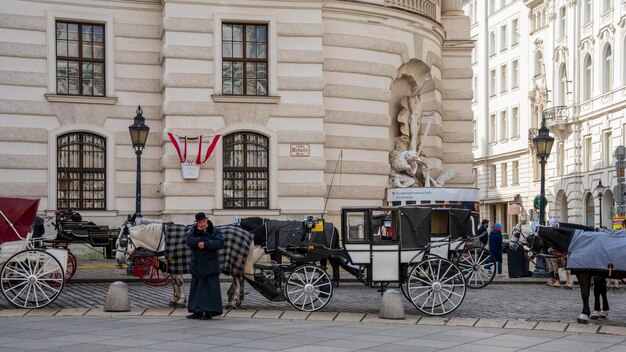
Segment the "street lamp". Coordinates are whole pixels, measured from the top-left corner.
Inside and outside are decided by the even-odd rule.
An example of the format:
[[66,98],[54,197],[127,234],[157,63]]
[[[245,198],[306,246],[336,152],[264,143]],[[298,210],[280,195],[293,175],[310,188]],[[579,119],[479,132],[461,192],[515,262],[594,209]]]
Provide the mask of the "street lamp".
[[143,111],[140,104],[136,110],[136,114],[133,125],[129,126],[130,137],[137,157],[136,176],[136,201],[135,214],[141,216],[141,155],[146,143],[147,138],[150,128],[144,123],[145,119],[143,116]]
[[[549,135],[549,130],[545,125],[545,119],[544,119],[536,137],[532,141],[541,166],[540,192],[539,203],[539,221],[540,225],[545,226],[546,223],[545,216],[546,199],[545,194],[545,165],[550,154],[554,142],[554,138]],[[535,269],[532,276],[535,277],[547,277],[550,275],[545,268],[545,261],[541,258],[537,258]]]
[[598,184],[595,188],[596,193],[597,191],[597,196],[599,200],[599,215],[600,217],[599,222],[599,227],[602,228],[602,202],[603,195],[605,188],[602,184],[601,179]]

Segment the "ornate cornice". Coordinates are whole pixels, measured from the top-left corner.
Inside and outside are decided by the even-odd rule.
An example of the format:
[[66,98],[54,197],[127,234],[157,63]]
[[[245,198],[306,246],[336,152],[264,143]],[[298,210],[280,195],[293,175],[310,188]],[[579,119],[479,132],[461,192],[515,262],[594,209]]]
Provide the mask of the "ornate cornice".
[[567,62],[567,60],[569,56],[569,51],[567,47],[563,46],[559,46],[554,49],[553,56],[553,61],[558,63],[559,62]]
[[614,39],[615,27],[611,24],[610,24],[601,28],[598,33],[597,36],[602,44],[608,43],[612,44]]
[[386,6],[398,8],[404,10],[422,15],[427,17],[433,20],[437,21],[437,12],[440,7],[440,0],[384,0],[384,5]]

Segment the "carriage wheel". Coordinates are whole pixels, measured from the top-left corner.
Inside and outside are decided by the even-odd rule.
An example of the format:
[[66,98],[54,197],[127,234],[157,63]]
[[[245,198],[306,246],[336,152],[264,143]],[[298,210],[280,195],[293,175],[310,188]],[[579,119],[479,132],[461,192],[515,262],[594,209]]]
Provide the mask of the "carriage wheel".
[[285,284],[284,291],[284,295],[287,300],[292,306],[301,311],[313,312],[322,309],[330,300],[333,289],[330,277],[322,268],[312,265],[303,265],[298,267],[290,273]]
[[9,258],[3,267],[0,273],[0,284],[4,297],[12,304],[18,307],[28,309],[45,307],[56,299],[63,289],[64,283],[64,277],[63,268],[59,261],[52,255],[44,250],[38,249],[20,251]]
[[495,258],[491,255],[489,251],[481,247],[474,247],[462,251],[457,258],[457,263],[462,272],[465,277],[467,286],[470,288],[477,289],[483,288],[492,282],[496,274],[496,265]]
[[171,278],[170,274],[166,272],[160,267],[161,263],[158,258],[152,257],[145,257],[141,258],[136,258],[134,263],[133,270],[134,275],[138,277],[142,281],[146,283],[151,286],[163,286],[171,283]]
[[[75,256],[68,250],[68,254],[66,271],[64,279],[65,282],[69,281],[74,275],[76,271],[77,267],[77,260]],[[48,284],[52,286],[58,286],[58,279],[62,277],[59,272],[50,273],[48,277],[53,280],[47,280]]]
[[414,265],[407,279],[407,289],[410,300],[416,308],[426,314],[438,316],[447,314],[455,310],[462,303],[466,292],[465,279],[461,271],[455,264],[448,260],[441,258],[430,258]]

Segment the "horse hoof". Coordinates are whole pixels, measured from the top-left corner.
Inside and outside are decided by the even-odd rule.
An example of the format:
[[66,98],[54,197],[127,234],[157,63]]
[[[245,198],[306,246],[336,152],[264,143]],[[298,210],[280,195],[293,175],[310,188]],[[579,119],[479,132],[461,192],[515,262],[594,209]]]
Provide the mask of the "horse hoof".
[[181,308],[185,308],[185,304],[177,303],[172,307],[179,309]]
[[567,285],[562,288],[569,290],[573,290],[574,289],[573,285]]
[[589,321],[579,318],[577,318],[577,323],[582,324],[587,324],[588,322]]
[[596,311],[593,311],[589,317],[592,320],[596,320],[600,318],[600,312]]
[[599,318],[604,319],[608,319],[608,311],[600,311],[599,316]]
[[169,307],[174,308],[175,308],[176,304],[176,303],[172,301],[171,300],[168,304]]

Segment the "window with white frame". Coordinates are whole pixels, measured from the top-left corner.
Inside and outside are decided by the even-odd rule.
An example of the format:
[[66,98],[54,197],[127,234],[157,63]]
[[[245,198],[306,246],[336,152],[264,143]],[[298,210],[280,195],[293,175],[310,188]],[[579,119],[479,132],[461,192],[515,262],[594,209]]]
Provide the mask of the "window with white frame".
[[612,132],[610,131],[606,131],[603,135],[603,159],[604,167],[609,167],[613,166],[614,163],[613,158],[613,151]]
[[583,0],[583,2],[582,6],[584,7],[583,10],[584,19],[583,23],[585,24],[589,22],[593,19],[593,13],[592,0]]
[[507,91],[508,84],[507,83],[507,78],[508,74],[507,69],[507,65],[505,64],[500,67],[500,93],[503,93]]
[[489,35],[490,40],[489,41],[489,54],[491,55],[495,55],[496,53],[496,35],[495,31],[491,31]]
[[566,6],[564,6],[559,9],[559,37],[565,36],[567,33],[567,15]]
[[496,70],[494,69],[490,71],[490,86],[489,88],[490,96],[495,96],[496,94]]
[[478,101],[478,78],[479,77],[475,76],[473,78],[473,97],[472,101],[474,102]]
[[508,126],[507,116],[507,112],[508,111],[504,110],[500,112],[500,140],[504,140],[508,138],[507,132]]
[[591,55],[587,54],[584,59],[583,62],[583,100],[590,100],[592,92],[592,62]]
[[268,96],[268,39],[267,24],[233,23],[222,23],[222,94],[227,95]]
[[557,145],[557,172],[558,176],[560,176],[564,175],[565,171],[565,162],[564,147],[564,143],[560,141]]
[[489,186],[493,188],[496,187],[496,179],[497,175],[496,166],[494,165],[490,165],[489,168],[490,173],[489,182]]
[[589,171],[592,169],[593,165],[592,141],[592,140],[591,136],[588,136],[584,138],[583,149],[584,157],[583,166],[583,170],[585,171]]
[[602,11],[605,12],[611,10],[613,7],[613,0],[603,0],[602,3]]
[[501,166],[501,186],[507,186],[508,184],[508,176],[507,163],[502,163]]
[[503,51],[507,49],[508,48],[507,39],[508,38],[507,33],[507,27],[506,25],[502,25],[500,28],[500,51]]
[[518,20],[517,18],[512,20],[511,27],[511,46],[516,46],[519,42],[519,35],[520,37],[519,30],[519,18]]
[[491,114],[489,120],[489,142],[495,142],[496,140],[496,114]]
[[611,45],[606,45],[606,46],[603,52],[603,63],[604,61],[602,83],[603,93],[609,92],[612,88],[613,76],[613,58]]
[[514,89],[519,87],[519,61],[520,60],[516,59],[512,61],[511,66],[511,88]]
[[512,164],[512,184],[515,185],[519,185],[519,161],[513,161]]
[[511,108],[511,124],[510,122],[511,128],[511,136],[512,138],[519,137],[519,122],[520,124],[519,117],[519,108],[520,107],[516,106]]
[[558,101],[558,105],[566,105],[567,91],[568,90],[567,85],[567,72],[565,63],[564,63],[560,65],[559,74],[559,82]]

